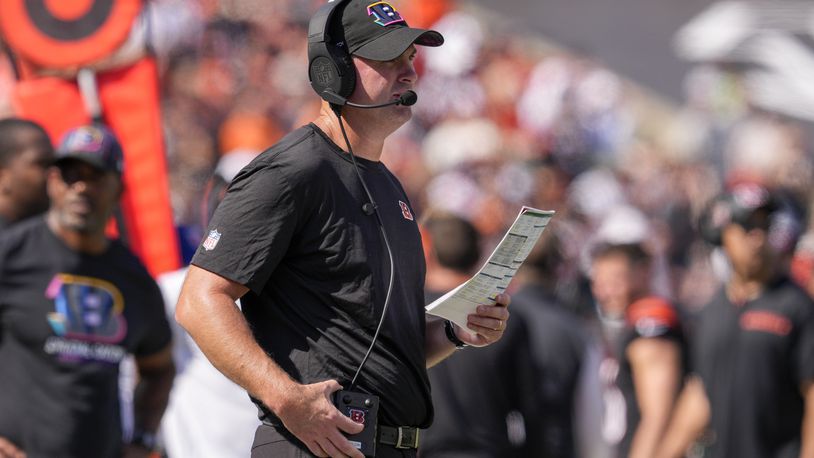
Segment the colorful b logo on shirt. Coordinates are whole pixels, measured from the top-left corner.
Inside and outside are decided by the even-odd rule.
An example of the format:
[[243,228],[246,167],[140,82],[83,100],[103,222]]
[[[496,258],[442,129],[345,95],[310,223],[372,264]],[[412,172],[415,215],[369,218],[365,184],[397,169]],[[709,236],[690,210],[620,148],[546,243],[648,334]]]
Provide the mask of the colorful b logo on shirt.
[[124,339],[127,327],[122,314],[124,307],[122,295],[115,285],[99,279],[58,273],[51,282],[46,292],[46,297],[54,300],[55,311],[48,314],[48,321],[56,335],[91,342],[118,343]]
[[403,19],[393,6],[385,2],[377,2],[372,4],[368,5],[367,10],[368,15],[375,18],[375,23],[382,26],[386,26],[397,23],[405,22]]

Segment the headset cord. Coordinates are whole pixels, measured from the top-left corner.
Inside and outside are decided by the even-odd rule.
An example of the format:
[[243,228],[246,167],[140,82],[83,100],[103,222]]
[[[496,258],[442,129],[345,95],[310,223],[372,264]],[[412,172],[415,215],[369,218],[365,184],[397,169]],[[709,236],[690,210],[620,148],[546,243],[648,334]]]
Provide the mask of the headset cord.
[[370,345],[354,376],[348,389],[349,391],[353,390],[355,386],[362,369],[369,357],[380,333],[390,300],[394,281],[394,262],[392,252],[382,219],[377,206],[360,172],[350,143],[345,130],[343,121],[340,113],[335,111],[339,120],[340,128],[349,153],[356,174],[374,210],[389,258],[389,277],[388,286],[381,316]]

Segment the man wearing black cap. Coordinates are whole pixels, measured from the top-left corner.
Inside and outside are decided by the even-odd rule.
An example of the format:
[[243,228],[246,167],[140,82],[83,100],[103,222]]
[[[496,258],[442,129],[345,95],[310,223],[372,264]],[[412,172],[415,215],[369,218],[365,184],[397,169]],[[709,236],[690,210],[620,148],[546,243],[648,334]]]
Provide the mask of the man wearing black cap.
[[48,170],[47,189],[52,204],[45,216],[20,223],[0,237],[0,387],[0,457],[12,456],[109,457],[121,456],[124,449],[120,422],[118,379],[119,362],[128,354],[135,354],[140,379],[134,399],[136,438],[127,451],[145,456],[149,452],[151,435],[158,427],[174,374],[170,350],[170,333],[158,287],[138,260],[121,243],[105,237],[105,226],[121,195],[122,150],[109,130],[87,125],[68,132],[57,151],[55,165]]
[[730,264],[729,278],[699,316],[691,363],[701,382],[688,384],[683,401],[698,408],[687,410],[673,422],[673,434],[686,436],[668,456],[683,456],[691,436],[688,432],[701,430],[708,423],[712,431],[711,457],[777,458],[814,456],[814,301],[788,277],[789,262],[802,227],[795,209],[777,193],[755,184],[741,184],[712,202],[703,228],[709,241],[721,246]]
[[[395,176],[380,162],[384,140],[410,118],[410,95],[417,78],[414,63],[418,45],[439,46],[444,40],[437,32],[410,28],[395,8],[386,2],[350,0],[325,5],[312,19],[309,34],[309,72],[314,88],[324,100],[319,116],[260,155],[233,180],[192,262],[176,311],[176,317],[216,367],[247,390],[259,408],[262,424],[256,433],[252,457],[343,456],[361,457],[367,442],[344,437],[372,426],[366,412],[356,409],[353,421],[335,408],[332,399],[339,388],[379,397],[375,456],[414,457],[419,443],[418,428],[426,428],[433,418],[427,368],[466,344],[483,347],[501,338],[508,316],[508,296],[498,295],[495,305],[483,305],[470,317],[467,331],[439,321],[425,321],[423,287],[425,270],[420,237],[409,201]],[[243,314],[234,304],[240,297]]]

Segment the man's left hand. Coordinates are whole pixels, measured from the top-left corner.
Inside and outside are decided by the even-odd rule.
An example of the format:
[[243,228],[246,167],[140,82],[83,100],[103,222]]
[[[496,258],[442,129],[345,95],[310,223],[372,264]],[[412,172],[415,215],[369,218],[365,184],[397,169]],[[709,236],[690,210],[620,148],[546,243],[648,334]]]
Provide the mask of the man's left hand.
[[479,305],[476,310],[477,313],[468,315],[467,329],[457,330],[457,335],[459,339],[469,345],[477,347],[481,347],[489,345],[499,340],[505,331],[510,314],[508,309],[511,299],[509,295],[504,293],[497,296],[495,305]]

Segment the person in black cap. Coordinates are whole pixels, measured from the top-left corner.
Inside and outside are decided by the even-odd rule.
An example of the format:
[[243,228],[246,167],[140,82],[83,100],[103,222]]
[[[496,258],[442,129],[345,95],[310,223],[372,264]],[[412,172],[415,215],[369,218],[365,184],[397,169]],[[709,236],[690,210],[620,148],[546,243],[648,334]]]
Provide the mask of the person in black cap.
[[45,211],[48,207],[48,198],[45,185],[47,169],[53,160],[53,147],[47,133],[41,126],[32,121],[18,118],[0,119],[0,229]]
[[[438,32],[410,28],[397,10],[386,2],[350,0],[328,3],[313,16],[309,29],[309,73],[312,85],[324,101],[318,118],[293,132],[259,156],[233,179],[193,259],[176,310],[176,318],[217,368],[247,390],[258,407],[263,424],[257,429],[252,453],[253,457],[362,456],[360,449],[372,444],[344,436],[361,432],[367,415],[357,410],[353,421],[333,406],[332,398],[339,388],[379,398],[376,457],[415,457],[419,442],[418,428],[427,428],[433,417],[426,367],[440,361],[465,344],[483,347],[501,338],[508,316],[508,296],[498,295],[494,304],[481,305],[463,330],[447,322],[425,320],[423,293],[425,267],[416,219],[408,199],[396,177],[380,161],[384,140],[410,118],[417,76],[414,66],[418,45],[439,46],[444,40]],[[234,304],[239,297],[243,314]]]
[[800,216],[788,199],[759,185],[743,182],[713,201],[703,221],[702,230],[709,241],[722,247],[730,265],[729,278],[699,316],[693,344],[692,365],[701,382],[688,384],[681,403],[698,406],[694,409],[680,409],[681,414],[673,422],[674,449],[663,456],[683,456],[690,443],[708,424],[712,431],[709,457],[814,457],[814,301],[788,277],[789,262],[802,228]]
[[[122,191],[122,149],[111,133],[102,127],[85,126],[69,131],[57,151],[55,164],[48,170],[47,187],[51,205],[45,216],[19,223],[0,237],[0,387],[0,456],[115,457],[127,450],[134,456],[146,456],[152,446],[152,433],[156,430],[165,407],[174,373],[170,350],[171,334],[158,287],[135,256],[120,242],[106,238],[105,227]],[[120,420],[118,380],[119,362],[128,354],[135,354],[139,377],[134,402],[136,432],[133,444],[123,444]]]

